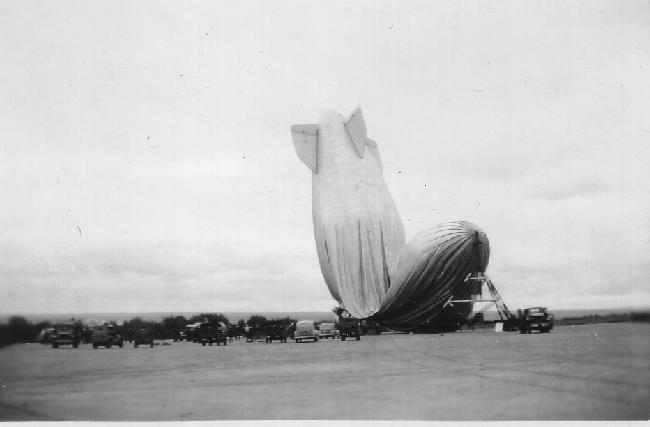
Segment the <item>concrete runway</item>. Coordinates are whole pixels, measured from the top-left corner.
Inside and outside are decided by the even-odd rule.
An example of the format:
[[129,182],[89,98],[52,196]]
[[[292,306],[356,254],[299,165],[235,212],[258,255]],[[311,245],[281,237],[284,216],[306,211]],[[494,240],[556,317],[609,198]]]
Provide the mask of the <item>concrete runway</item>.
[[551,334],[497,333],[485,330],[437,335],[388,334],[362,337],[361,341],[322,340],[316,343],[256,343],[234,342],[223,348],[183,342],[135,349],[131,347],[93,350],[92,346],[54,349],[38,344],[16,345],[0,350],[0,420],[93,420],[110,421],[254,419],[447,420],[647,420],[650,416],[650,325],[629,323],[557,327]]

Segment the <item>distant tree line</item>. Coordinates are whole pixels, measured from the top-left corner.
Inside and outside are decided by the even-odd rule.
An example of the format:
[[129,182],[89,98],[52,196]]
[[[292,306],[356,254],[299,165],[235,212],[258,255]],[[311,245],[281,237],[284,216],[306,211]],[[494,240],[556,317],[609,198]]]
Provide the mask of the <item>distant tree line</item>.
[[602,315],[596,314],[587,315],[580,317],[575,317],[558,319],[554,320],[556,325],[578,325],[583,324],[606,323],[638,322],[650,322],[650,312],[629,312],[625,313],[615,313]]
[[[145,320],[140,317],[136,317],[119,324],[114,319],[105,323],[115,324],[117,332],[126,340],[132,340],[135,330],[146,329],[153,334],[154,339],[170,339],[177,338],[181,331],[191,324],[206,322],[215,323],[223,323],[232,328],[237,328],[243,332],[245,326],[265,327],[271,322],[282,322],[286,324],[297,321],[288,317],[280,319],[268,319],[263,316],[253,315],[246,322],[243,318],[233,325],[223,313],[202,313],[188,318],[181,316],[171,316],[165,317],[160,321]],[[6,324],[0,324],[0,347],[15,343],[36,342],[40,332],[55,325],[53,322],[44,321],[33,323],[21,316],[11,316]],[[92,327],[85,325],[83,334],[86,341],[89,341]]]

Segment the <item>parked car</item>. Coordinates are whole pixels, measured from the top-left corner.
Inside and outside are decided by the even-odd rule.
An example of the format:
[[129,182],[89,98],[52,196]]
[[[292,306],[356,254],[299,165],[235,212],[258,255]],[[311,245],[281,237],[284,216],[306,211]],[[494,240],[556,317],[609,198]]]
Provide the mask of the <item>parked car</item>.
[[550,332],[554,326],[554,318],[552,314],[548,312],[545,307],[531,307],[523,310],[523,313],[519,320],[519,329],[521,334],[530,334],[534,329],[541,333]]
[[91,340],[94,349],[96,349],[100,346],[104,346],[106,348],[111,348],[111,346],[115,345],[121,348],[123,347],[123,339],[117,332],[114,325],[103,324],[105,325],[95,326],[92,330],[92,336]]
[[321,323],[319,327],[319,338],[324,338],[326,339],[331,338],[333,339],[337,337],[337,331],[335,323]]
[[53,329],[50,333],[49,339],[52,344],[52,348],[57,348],[62,345],[70,345],[74,348],[78,348],[80,340],[80,336],[78,328],[75,324],[70,323],[68,324],[59,324],[55,325]]
[[294,334],[294,338],[296,342],[300,343],[306,340],[311,340],[315,342],[319,340],[318,334],[318,330],[315,325],[313,321],[309,320],[303,320],[296,323],[296,328]]

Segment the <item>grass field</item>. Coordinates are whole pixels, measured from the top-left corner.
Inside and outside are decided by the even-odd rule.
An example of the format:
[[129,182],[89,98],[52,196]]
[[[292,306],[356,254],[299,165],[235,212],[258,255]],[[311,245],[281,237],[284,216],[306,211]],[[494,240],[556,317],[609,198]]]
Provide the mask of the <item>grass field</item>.
[[131,347],[93,350],[92,346],[54,349],[38,344],[14,345],[0,350],[0,420],[111,420],[324,419],[483,420],[647,420],[650,415],[650,324],[621,323],[557,327],[552,333],[525,335],[480,330],[440,335],[385,334],[365,337],[360,341],[322,340],[316,343],[246,343],[240,340],[220,348],[184,342],[135,349]]

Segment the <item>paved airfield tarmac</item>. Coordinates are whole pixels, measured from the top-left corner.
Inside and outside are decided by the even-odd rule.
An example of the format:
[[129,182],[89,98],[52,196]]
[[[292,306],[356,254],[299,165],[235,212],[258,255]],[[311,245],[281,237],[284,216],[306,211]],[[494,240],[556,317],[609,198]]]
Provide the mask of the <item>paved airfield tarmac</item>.
[[153,347],[96,349],[89,347],[53,349],[39,344],[17,345],[0,350],[0,420],[140,420],[291,419],[518,420],[570,420],[649,419],[650,392],[650,325],[627,323],[559,327],[550,334],[497,333],[485,330],[439,335],[387,334],[363,337],[361,341],[322,340],[317,343],[230,343],[227,347],[207,346],[184,342]]

